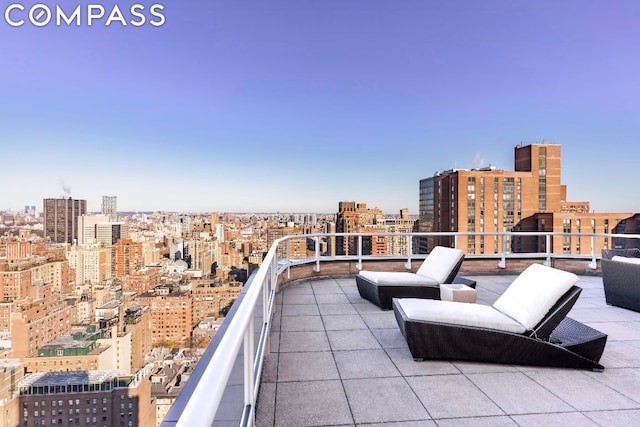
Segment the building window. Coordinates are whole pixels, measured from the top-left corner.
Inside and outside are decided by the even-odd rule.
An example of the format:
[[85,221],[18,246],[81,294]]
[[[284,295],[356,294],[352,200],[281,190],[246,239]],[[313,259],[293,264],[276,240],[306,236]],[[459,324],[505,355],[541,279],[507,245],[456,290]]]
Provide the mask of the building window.
[[[571,251],[571,236],[563,236],[563,253],[570,253]],[[571,231],[571,220],[569,219],[563,219],[563,233],[570,233]]]
[[468,240],[467,251],[469,253],[475,253],[475,236],[469,236]]

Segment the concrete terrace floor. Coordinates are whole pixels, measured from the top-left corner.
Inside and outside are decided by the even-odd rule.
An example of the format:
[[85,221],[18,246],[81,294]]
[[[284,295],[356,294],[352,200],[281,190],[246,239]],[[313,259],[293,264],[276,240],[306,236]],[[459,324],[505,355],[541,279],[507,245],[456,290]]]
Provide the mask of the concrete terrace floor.
[[[389,426],[398,427],[439,426],[564,426],[625,426],[640,425],[640,313],[610,306],[605,303],[601,277],[581,276],[578,284],[584,290],[569,316],[607,334],[608,340],[601,362],[605,367],[604,372],[449,361],[414,361],[400,332],[392,311],[383,311],[359,296],[354,278],[309,279],[287,286],[278,293],[271,337],[271,354],[266,358],[257,411],[257,426]],[[477,280],[478,302],[492,304],[516,276],[467,276]]]

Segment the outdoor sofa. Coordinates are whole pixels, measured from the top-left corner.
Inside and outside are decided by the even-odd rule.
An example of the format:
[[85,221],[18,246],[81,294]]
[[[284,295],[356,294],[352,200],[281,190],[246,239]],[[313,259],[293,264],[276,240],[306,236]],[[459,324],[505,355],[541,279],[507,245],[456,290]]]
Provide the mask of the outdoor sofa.
[[[435,246],[415,273],[407,272],[397,272],[361,270],[356,277],[358,290],[361,296],[383,309],[388,310],[392,308],[392,297],[404,297],[440,299],[440,284],[453,282],[460,268],[464,258],[464,252],[458,249]],[[468,285],[475,288],[475,282],[461,278],[456,281]]]
[[630,249],[616,249],[602,250],[601,264],[603,284],[605,295],[605,299],[608,304],[640,312],[640,249],[634,248]]
[[534,263],[520,274],[492,306],[481,304],[408,298],[393,299],[394,314],[414,359],[475,361],[507,364],[549,366],[599,370],[605,369],[599,362],[608,336],[566,316],[580,295],[581,288],[575,285],[578,279],[575,274]]

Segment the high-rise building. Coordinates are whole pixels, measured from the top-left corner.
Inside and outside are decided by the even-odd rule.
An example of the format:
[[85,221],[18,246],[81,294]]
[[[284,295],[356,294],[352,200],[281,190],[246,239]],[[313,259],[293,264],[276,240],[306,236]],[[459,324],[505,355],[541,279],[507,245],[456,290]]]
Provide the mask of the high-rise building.
[[[397,218],[386,218],[382,221],[377,220],[378,224],[382,224],[383,228],[383,232],[392,233],[408,233],[417,232],[418,222],[416,218],[411,218],[407,208],[400,209],[400,216]],[[407,254],[409,250],[416,251],[412,248],[415,243],[410,237],[402,235],[392,235],[390,236],[383,236],[386,245],[384,248],[384,253],[379,253],[383,255],[388,255]],[[412,246],[410,249],[410,243]]]
[[[567,188],[561,182],[561,145],[543,142],[536,144],[515,147],[515,171],[499,170],[492,166],[476,169],[455,169],[437,173],[432,177],[420,181],[420,232],[459,232],[502,233],[514,231],[550,231],[560,233],[609,233],[620,220],[630,217],[632,213],[590,213],[589,202],[582,201],[576,202],[566,200]],[[542,236],[520,236],[491,234],[481,235],[458,235],[458,247],[470,254],[488,254],[504,252],[547,252],[546,238]],[[551,238],[549,250],[554,253],[588,254],[592,252],[592,238],[558,235]],[[421,252],[427,252],[436,244],[451,246],[455,243],[453,235],[422,240],[420,246]],[[612,245],[608,237],[597,237],[595,253]]]
[[[336,256],[337,250],[336,251],[337,244],[337,240],[336,236],[330,236],[327,240],[327,251],[328,255],[332,256]],[[335,222],[329,222],[327,225],[327,233],[334,234],[336,233],[336,226]]]
[[89,244],[93,244],[97,243],[96,238],[96,227],[98,223],[102,222],[106,222],[110,219],[105,215],[92,215],[81,215],[78,219],[78,239],[77,244],[80,245]]
[[102,196],[101,213],[109,217],[110,221],[117,221],[118,216],[117,205],[117,196]]
[[[419,219],[418,224],[419,232],[424,233],[434,231],[433,223],[434,211],[434,177],[429,177],[419,181]],[[429,252],[435,245],[435,237],[418,237],[418,253],[425,254]]]
[[[279,258],[286,258],[288,254],[290,259],[303,258],[307,256],[307,240],[305,236],[299,239],[291,239],[286,242],[286,244],[280,244],[277,250]],[[269,228],[267,231],[267,243],[270,247],[276,240],[289,235],[297,235],[301,234],[300,227],[294,226],[281,226],[283,227]]]
[[106,215],[81,215],[78,219],[78,245],[89,244],[114,245],[120,238],[129,238],[129,231],[126,223],[112,220],[110,216]]
[[152,333],[153,323],[149,307],[138,305],[136,303],[127,308],[123,314],[123,321],[121,324],[124,331],[131,334],[131,364],[134,371],[141,369],[145,364],[145,357],[152,349],[153,342],[152,339]]
[[113,277],[117,277],[119,278],[133,273],[141,269],[144,265],[143,247],[141,243],[135,243],[130,239],[119,239],[115,246],[114,266]]
[[95,244],[91,245],[84,245],[80,246],[76,245],[72,247],[67,256],[68,257],[69,267],[75,271],[75,284],[90,283],[100,283],[105,280],[111,278],[113,273],[112,268],[112,251],[111,247],[105,247]]
[[[379,231],[372,228],[378,221],[382,221],[384,217],[381,210],[377,208],[367,208],[366,203],[357,203],[349,201],[339,202],[339,209],[336,218],[336,233],[352,233],[357,232],[360,226],[362,232],[370,232]],[[357,252],[357,237],[336,236],[336,255],[355,255]],[[372,254],[371,239],[363,239],[363,254]]]
[[87,213],[87,201],[70,198],[51,199],[43,199],[44,225],[44,239],[56,243],[74,243],[78,238],[78,217]]
[[211,213],[211,228],[214,229],[216,225],[220,223],[219,220],[219,216],[220,218],[219,212],[216,211]]

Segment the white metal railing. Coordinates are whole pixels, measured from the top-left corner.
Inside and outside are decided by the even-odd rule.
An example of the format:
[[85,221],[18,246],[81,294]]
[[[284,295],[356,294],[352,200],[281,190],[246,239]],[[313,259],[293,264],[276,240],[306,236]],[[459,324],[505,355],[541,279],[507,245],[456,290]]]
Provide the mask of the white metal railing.
[[[234,367],[238,361],[242,360],[242,370],[243,406],[235,418],[239,426],[255,426],[255,409],[264,358],[268,351],[268,340],[277,281],[282,274],[290,278],[290,268],[295,265],[312,264],[314,272],[320,272],[322,261],[355,260],[360,270],[364,260],[379,259],[406,259],[405,267],[410,270],[412,259],[424,258],[426,254],[413,254],[413,237],[453,237],[455,248],[461,236],[498,236],[501,246],[501,252],[490,254],[467,254],[465,259],[483,258],[497,259],[499,268],[504,268],[508,258],[539,258],[549,265],[554,258],[582,259],[589,262],[589,268],[596,269],[599,256],[596,252],[598,238],[608,238],[610,248],[614,238],[631,239],[640,239],[638,234],[607,234],[535,232],[474,233],[462,232],[435,233],[332,233],[286,236],[275,241],[265,257],[261,266],[251,277],[223,325],[191,375],[160,427],[209,427],[213,425]],[[363,238],[374,236],[408,236],[406,253],[389,256],[371,256],[362,253]],[[591,250],[589,254],[551,253],[551,238],[568,237],[591,238]],[[528,237],[535,236],[545,236],[545,252],[535,253],[512,253],[507,246],[507,238],[520,235]],[[320,249],[320,239],[346,237],[356,239],[356,254],[335,256],[322,255]],[[313,256],[300,259],[290,259],[289,245],[285,245],[285,258],[278,259],[278,247],[292,239],[308,239],[314,244]],[[225,426],[230,424],[228,416],[224,420]],[[260,332],[253,330],[259,322]]]

